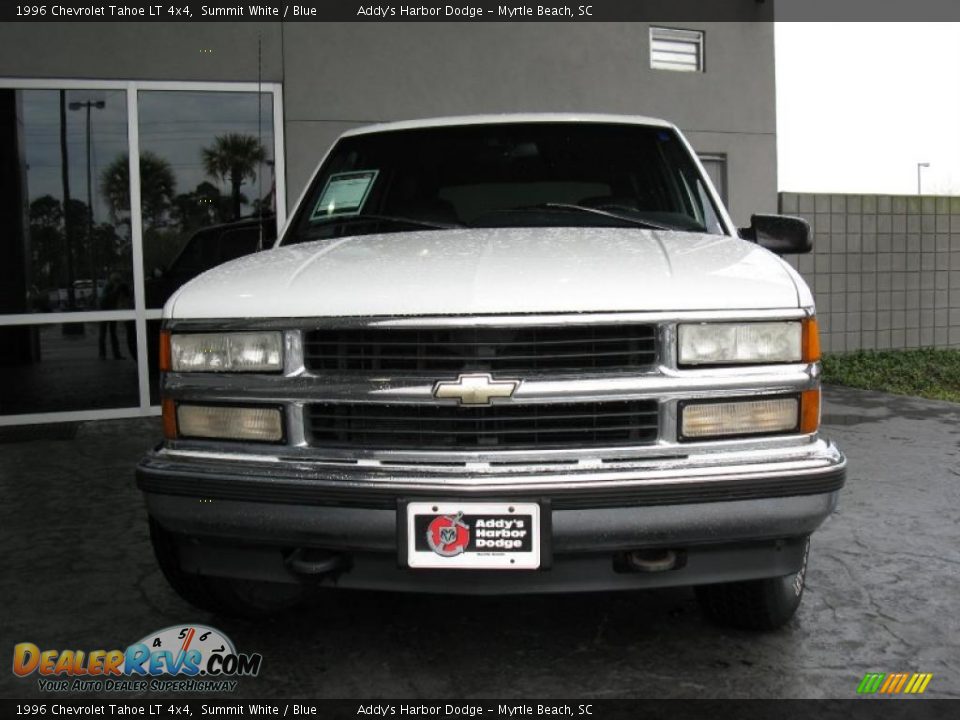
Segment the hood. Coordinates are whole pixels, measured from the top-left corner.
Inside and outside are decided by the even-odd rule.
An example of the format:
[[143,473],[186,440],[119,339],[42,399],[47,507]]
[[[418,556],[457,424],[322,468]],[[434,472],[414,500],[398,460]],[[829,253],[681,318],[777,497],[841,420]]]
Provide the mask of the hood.
[[250,255],[214,268],[185,285],[166,305],[164,317],[207,318],[542,313],[792,308],[798,306],[798,290],[785,262],[755,244],[734,237],[642,229],[565,227],[470,229],[365,235],[293,245]]

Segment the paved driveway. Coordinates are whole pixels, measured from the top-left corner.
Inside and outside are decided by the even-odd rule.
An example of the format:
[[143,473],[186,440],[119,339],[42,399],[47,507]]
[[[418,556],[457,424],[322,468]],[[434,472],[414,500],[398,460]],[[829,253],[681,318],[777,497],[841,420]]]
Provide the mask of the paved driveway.
[[[0,624],[0,667],[7,665],[14,643],[28,640],[47,648],[121,648],[156,629],[187,622],[205,622],[222,628],[242,650],[264,654],[262,675],[242,682],[236,695],[268,697],[459,697],[482,696],[592,697],[851,697],[864,672],[932,671],[927,696],[960,697],[960,464],[960,405],[830,388],[824,423],[850,457],[850,474],[838,510],[814,537],[806,597],[797,618],[780,632],[759,635],[713,628],[701,619],[689,590],[574,596],[510,598],[456,598],[347,592],[261,625],[219,620],[189,607],[170,591],[153,563],[141,500],[133,485],[132,465],[160,434],[157,420],[103,422],[83,425],[73,439],[0,443],[0,580],[4,616]],[[0,670],[0,696],[39,696],[36,684]]]

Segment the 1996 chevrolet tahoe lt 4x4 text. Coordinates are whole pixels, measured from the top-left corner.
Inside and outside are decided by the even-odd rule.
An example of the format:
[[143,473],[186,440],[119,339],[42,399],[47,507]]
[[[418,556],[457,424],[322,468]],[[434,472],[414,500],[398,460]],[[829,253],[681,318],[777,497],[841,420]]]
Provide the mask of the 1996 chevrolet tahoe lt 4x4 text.
[[707,616],[738,627],[774,628],[792,618],[802,596],[810,535],[833,509],[845,476],[845,457],[820,434],[819,348],[813,298],[801,277],[775,253],[810,251],[809,227],[801,219],[755,214],[750,228],[737,231],[687,142],[672,124],[647,118],[591,115],[503,115],[393,123],[353,130],[342,136],[323,160],[273,249],[223,264],[183,286],[165,305],[161,347],[164,440],[138,467],[156,553],[166,578],[186,600],[215,612],[252,616],[277,611],[296,601],[306,585],[454,593],[518,593],[693,586]]

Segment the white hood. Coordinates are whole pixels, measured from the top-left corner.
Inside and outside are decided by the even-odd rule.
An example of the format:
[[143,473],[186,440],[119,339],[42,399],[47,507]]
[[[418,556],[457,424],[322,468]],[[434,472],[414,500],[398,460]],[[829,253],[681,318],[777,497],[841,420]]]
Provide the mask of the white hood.
[[736,309],[780,309],[798,307],[798,289],[784,261],[753,243],[731,237],[681,232],[615,228],[494,228],[367,235],[293,245],[244,257],[215,268],[188,283],[167,304],[163,316],[178,318],[223,318],[595,312]]

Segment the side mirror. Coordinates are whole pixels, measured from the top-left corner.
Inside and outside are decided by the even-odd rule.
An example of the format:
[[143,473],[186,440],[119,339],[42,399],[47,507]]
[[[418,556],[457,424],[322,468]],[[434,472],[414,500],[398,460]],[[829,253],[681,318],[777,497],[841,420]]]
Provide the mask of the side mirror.
[[753,241],[759,245],[779,255],[798,253],[809,253],[812,249],[812,233],[808,222],[802,218],[782,215],[752,215],[750,228],[739,228],[739,233],[742,238]]

